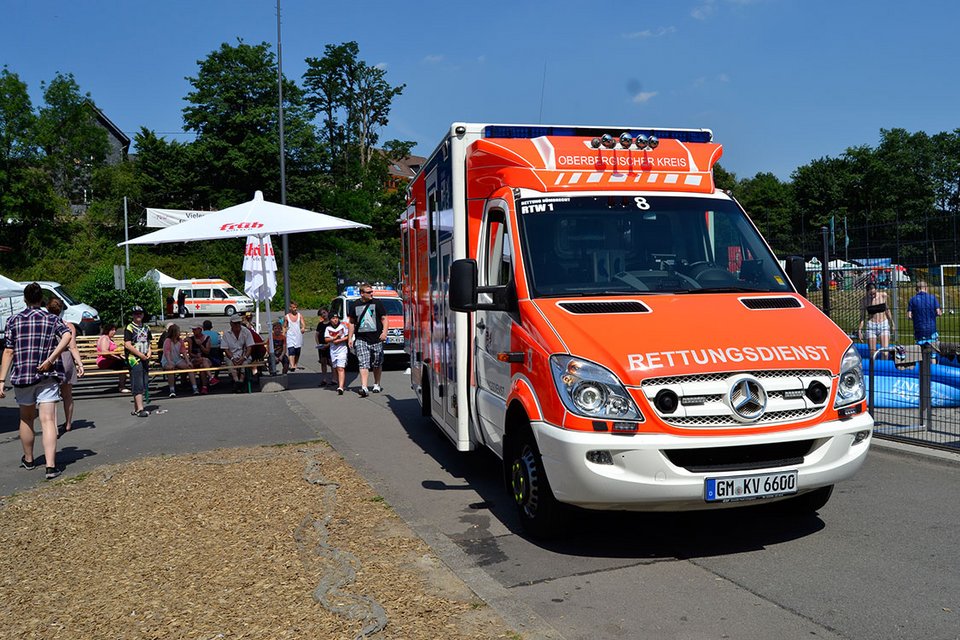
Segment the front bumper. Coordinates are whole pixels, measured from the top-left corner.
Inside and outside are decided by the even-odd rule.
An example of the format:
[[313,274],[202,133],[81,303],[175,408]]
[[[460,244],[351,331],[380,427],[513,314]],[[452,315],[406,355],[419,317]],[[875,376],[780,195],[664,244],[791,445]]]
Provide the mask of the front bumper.
[[[801,430],[734,437],[682,437],[664,434],[640,434],[628,436],[567,430],[542,422],[531,423],[553,493],[559,501],[586,508],[606,510],[673,511],[711,509],[718,507],[753,504],[758,501],[730,503],[707,503],[704,499],[704,482],[706,478],[734,477],[790,469],[797,469],[799,493],[834,484],[852,476],[864,462],[872,438],[873,418],[866,412],[847,420],[827,422]],[[810,449],[799,464],[732,471],[726,470],[692,471],[672,463],[665,451],[775,444],[784,441],[811,441]],[[597,464],[587,460],[586,453],[595,449],[611,452],[613,464]],[[872,433],[862,441],[853,445],[855,432],[866,430]]]

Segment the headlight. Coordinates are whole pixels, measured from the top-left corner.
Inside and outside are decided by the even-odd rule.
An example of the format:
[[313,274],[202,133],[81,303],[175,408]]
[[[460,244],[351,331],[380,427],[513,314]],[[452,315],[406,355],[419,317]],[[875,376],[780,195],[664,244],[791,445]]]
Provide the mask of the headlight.
[[841,363],[835,407],[836,408],[860,401],[865,398],[865,387],[861,359],[855,347],[851,345],[844,355]]
[[624,420],[642,420],[643,418],[632,399],[616,376],[608,370],[594,363],[570,356],[562,355],[555,355],[550,358],[551,370],[561,399],[567,409],[576,414],[584,417]]

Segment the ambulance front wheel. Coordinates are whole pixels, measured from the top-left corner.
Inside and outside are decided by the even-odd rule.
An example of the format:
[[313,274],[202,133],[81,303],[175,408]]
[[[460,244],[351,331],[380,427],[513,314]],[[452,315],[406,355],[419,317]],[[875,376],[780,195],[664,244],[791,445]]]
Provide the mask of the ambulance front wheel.
[[561,531],[563,518],[562,506],[553,495],[536,442],[530,429],[526,427],[516,436],[516,441],[510,448],[510,452],[506,459],[509,488],[524,530],[532,537],[542,539],[554,537]]
[[231,306],[227,306],[224,311],[226,316],[232,316],[236,311],[235,307]]

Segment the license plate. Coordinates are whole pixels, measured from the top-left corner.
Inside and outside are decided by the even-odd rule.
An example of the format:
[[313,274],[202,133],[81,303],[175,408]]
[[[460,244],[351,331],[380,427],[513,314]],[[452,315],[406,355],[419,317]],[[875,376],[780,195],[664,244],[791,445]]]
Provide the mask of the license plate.
[[727,502],[767,498],[788,495],[797,493],[797,478],[799,473],[795,470],[781,472],[737,477],[707,478],[705,482],[704,498],[706,502]]
[[403,336],[388,336],[387,339],[386,343],[389,344],[399,344],[403,343]]

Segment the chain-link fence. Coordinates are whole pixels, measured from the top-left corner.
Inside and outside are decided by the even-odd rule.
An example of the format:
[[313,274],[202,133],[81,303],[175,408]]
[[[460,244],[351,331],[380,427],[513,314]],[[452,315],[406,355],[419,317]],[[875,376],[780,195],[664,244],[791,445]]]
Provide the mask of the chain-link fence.
[[[954,449],[960,448],[960,359],[956,356],[960,343],[960,264],[898,264],[892,258],[856,257],[857,251],[847,251],[848,260],[824,255],[822,250],[807,262],[808,297],[851,337],[860,351],[868,384],[868,398],[877,436]],[[919,293],[919,283],[926,283],[926,292],[936,297],[943,314],[935,319],[938,336],[931,340],[918,339],[910,312],[910,300]]]

